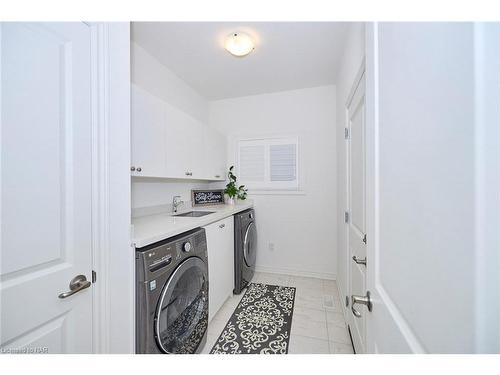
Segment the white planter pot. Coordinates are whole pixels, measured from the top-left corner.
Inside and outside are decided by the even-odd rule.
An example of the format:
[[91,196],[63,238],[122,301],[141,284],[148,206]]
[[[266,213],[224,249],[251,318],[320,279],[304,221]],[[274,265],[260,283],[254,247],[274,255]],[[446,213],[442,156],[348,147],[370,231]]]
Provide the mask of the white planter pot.
[[232,205],[236,204],[235,203],[235,199],[230,197],[229,197],[227,201],[227,204]]

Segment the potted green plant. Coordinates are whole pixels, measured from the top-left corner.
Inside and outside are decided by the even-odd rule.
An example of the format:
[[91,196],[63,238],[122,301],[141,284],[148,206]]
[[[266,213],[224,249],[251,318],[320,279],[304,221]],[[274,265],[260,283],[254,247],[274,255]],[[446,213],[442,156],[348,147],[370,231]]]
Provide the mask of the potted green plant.
[[237,177],[233,173],[234,166],[230,166],[228,173],[228,179],[229,181],[225,188],[224,193],[228,195],[229,199],[227,203],[233,205],[235,202],[235,198],[242,200],[246,200],[248,188],[246,190],[244,185],[236,186]]

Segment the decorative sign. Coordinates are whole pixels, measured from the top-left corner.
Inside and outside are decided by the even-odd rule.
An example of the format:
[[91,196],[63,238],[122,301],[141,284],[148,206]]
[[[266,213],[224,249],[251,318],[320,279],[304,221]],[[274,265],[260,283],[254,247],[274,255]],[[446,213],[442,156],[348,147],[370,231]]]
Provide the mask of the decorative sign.
[[218,189],[216,190],[192,190],[192,206],[216,205],[223,204],[225,203],[224,193],[224,189]]

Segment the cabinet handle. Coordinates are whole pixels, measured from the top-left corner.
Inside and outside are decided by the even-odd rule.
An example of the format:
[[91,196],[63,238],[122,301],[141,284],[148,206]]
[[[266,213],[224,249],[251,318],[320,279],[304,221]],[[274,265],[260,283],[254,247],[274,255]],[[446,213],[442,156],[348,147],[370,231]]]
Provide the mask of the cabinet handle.
[[132,166],[130,169],[131,171],[135,171],[136,170],[135,166]]
[[215,175],[215,178],[220,178],[220,175]]
[[141,172],[142,170],[142,168],[141,167],[137,167],[137,172]]
[[221,228],[221,229],[225,227],[225,224],[221,224],[220,223],[219,228]]
[[188,171],[184,173],[186,174],[184,175],[188,176],[192,176],[193,173]]

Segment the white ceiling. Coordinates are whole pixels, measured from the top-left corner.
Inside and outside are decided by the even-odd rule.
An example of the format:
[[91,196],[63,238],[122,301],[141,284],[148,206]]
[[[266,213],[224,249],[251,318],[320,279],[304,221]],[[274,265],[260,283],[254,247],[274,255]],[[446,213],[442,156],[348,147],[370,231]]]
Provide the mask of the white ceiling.
[[[347,35],[348,23],[330,22],[273,22],[241,23],[205,22],[133,22],[132,27],[132,40],[144,48],[205,98],[212,100],[272,92],[325,85],[335,83],[337,68]],[[235,31],[243,31],[252,36],[256,43],[256,49],[246,57],[238,58],[231,55],[223,48],[223,42],[226,36]]]

